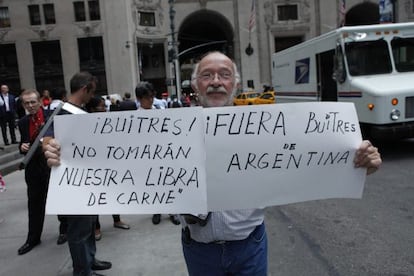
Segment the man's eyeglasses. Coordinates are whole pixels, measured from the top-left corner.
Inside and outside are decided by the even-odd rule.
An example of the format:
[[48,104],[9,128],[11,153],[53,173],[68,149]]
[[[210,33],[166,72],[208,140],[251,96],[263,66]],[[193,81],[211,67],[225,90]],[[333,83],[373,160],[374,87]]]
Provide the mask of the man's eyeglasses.
[[227,81],[232,79],[233,78],[233,74],[230,72],[225,71],[223,72],[212,73],[210,72],[205,72],[198,75],[198,78],[204,81],[211,81],[215,79],[216,75],[218,76],[219,80],[223,80]]

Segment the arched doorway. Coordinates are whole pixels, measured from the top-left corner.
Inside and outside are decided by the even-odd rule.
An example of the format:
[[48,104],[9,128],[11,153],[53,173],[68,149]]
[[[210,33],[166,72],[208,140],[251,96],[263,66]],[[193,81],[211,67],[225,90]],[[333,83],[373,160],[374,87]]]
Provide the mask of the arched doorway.
[[[200,56],[209,51],[217,50],[223,52],[233,59],[234,55],[233,51],[234,47],[233,42],[234,38],[234,34],[232,26],[224,16],[217,12],[209,10],[201,10],[191,14],[185,18],[179,29],[178,33],[179,49],[178,47],[180,65],[181,69],[181,80],[185,83],[189,83],[189,82],[194,64]],[[185,90],[187,86],[182,86],[183,90]]]
[[380,6],[376,3],[370,2],[363,2],[365,3],[358,4],[354,6],[346,13],[345,20],[345,25],[347,26],[366,25],[378,24],[380,20],[379,7]]

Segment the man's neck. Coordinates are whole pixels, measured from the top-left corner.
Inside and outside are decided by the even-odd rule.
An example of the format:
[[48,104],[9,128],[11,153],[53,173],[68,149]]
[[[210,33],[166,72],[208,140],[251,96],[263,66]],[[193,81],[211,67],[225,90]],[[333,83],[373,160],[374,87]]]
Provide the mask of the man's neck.
[[74,105],[79,106],[83,106],[84,103],[83,100],[78,97],[74,96],[76,95],[71,95],[68,100],[68,102]]

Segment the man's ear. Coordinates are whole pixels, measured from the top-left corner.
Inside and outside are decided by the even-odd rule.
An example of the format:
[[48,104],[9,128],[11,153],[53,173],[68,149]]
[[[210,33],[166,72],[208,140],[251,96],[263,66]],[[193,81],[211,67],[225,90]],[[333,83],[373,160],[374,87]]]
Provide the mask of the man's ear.
[[87,85],[84,85],[79,89],[83,91],[81,92],[87,92]]
[[196,83],[194,82],[196,81],[191,81],[191,86],[193,91],[195,92],[199,92],[198,89],[198,87]]

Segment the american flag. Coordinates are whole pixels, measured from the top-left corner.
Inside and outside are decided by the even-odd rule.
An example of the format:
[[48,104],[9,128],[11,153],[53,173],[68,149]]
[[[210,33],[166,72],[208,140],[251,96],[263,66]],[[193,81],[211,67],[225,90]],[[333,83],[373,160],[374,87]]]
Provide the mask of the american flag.
[[393,9],[394,11],[393,3],[391,3],[395,1],[385,0],[379,0],[378,4],[379,4],[380,23],[389,23],[393,22]]
[[339,18],[340,16],[339,24],[340,26],[344,26],[345,24],[346,5],[345,0],[339,0]]
[[255,25],[256,19],[256,5],[255,0],[252,0],[252,3],[250,12],[250,16],[248,26],[249,32],[251,32]]

